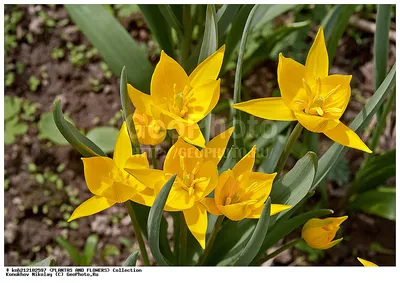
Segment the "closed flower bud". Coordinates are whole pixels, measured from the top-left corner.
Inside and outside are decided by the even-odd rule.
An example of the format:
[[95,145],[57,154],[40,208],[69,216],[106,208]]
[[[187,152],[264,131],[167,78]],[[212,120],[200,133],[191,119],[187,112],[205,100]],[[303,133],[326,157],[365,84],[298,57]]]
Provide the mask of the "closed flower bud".
[[323,250],[328,249],[340,242],[343,238],[332,241],[340,227],[340,224],[344,222],[348,217],[344,215],[343,217],[320,219],[314,218],[307,221],[302,230],[302,237],[310,247],[317,249]]
[[358,257],[357,258],[361,264],[362,264],[366,267],[377,267],[379,266],[374,263]]

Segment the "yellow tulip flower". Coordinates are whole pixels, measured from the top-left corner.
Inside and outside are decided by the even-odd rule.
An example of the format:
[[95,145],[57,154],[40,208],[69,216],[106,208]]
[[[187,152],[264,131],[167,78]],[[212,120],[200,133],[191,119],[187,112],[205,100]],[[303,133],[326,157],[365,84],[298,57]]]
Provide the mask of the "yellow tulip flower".
[[[277,173],[267,174],[259,172],[252,172],[255,160],[256,147],[254,146],[251,151],[244,156],[233,168],[222,173],[214,192],[214,198],[206,198],[203,202],[206,206],[208,211],[216,215],[224,215],[235,222],[246,218],[260,218],[263,208],[272,188],[272,183]],[[278,204],[272,204],[270,215],[273,215],[287,209],[291,208],[291,206]]]
[[151,116],[145,114],[136,109],[134,113],[133,118],[134,123],[138,139],[141,144],[152,145],[156,145],[160,143],[165,140],[166,134],[166,129],[160,126],[160,123]]
[[302,232],[302,237],[310,247],[322,250],[329,249],[344,239],[342,238],[332,241],[340,227],[340,224],[344,222],[348,217],[344,216],[342,217],[321,219],[315,218],[308,220],[303,227]]
[[377,267],[379,266],[374,263],[366,260],[359,257],[356,258],[361,262],[359,263],[361,263],[366,267]]
[[187,226],[202,248],[205,248],[205,239],[208,219],[206,207],[202,201],[208,196],[218,183],[218,171],[217,166],[223,155],[230,137],[234,129],[231,128],[212,139],[203,150],[199,150],[194,146],[187,143],[179,137],[176,143],[171,147],[166,156],[163,170],[143,168],[138,167],[136,162],[127,161],[125,170],[148,187],[154,190],[155,196],[159,193],[165,183],[173,174],[178,174],[170,192],[164,209],[167,211],[183,211],[184,216]]
[[233,105],[232,107],[261,118],[272,120],[293,121],[298,120],[298,122],[308,130],[312,132],[323,133],[332,140],[342,145],[371,153],[371,151],[364,143],[355,132],[350,129],[339,120],[346,108],[350,99],[351,93],[350,83],[352,75],[328,75],[329,65],[329,60],[322,27],[321,27],[309,52],[307,57],[305,66],[295,61],[280,54],[277,73],[279,86],[281,93],[281,97],[260,98]]
[[87,158],[82,158],[84,166],[84,172],[86,183],[90,191],[94,196],[85,201],[75,209],[68,221],[68,222],[78,218],[88,216],[97,213],[106,209],[117,203],[121,203],[130,200],[140,203],[144,205],[151,206],[154,201],[154,192],[141,183],[136,179],[123,170],[127,159],[131,157],[130,162],[131,164],[135,163],[137,167],[144,168],[149,167],[146,153],[132,156],[132,149],[130,140],[125,122],[124,122],[117,137],[113,159],[99,156]]
[[131,100],[135,107],[143,113],[161,121],[160,126],[167,129],[175,129],[178,133],[185,141],[203,148],[205,147],[205,140],[197,123],[210,113],[217,103],[220,95],[220,80],[216,80],[221,68],[224,54],[225,46],[223,46],[206,59],[188,76],[183,68],[162,50],[160,60],[155,69],[151,80],[150,95],[147,95],[128,84],[128,93]]

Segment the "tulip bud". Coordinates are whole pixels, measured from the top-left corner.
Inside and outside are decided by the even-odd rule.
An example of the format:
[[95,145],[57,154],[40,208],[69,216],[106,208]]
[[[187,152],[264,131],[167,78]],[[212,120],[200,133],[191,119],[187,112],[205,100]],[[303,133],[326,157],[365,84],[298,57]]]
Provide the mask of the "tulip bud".
[[323,250],[328,249],[340,242],[343,238],[332,241],[336,234],[339,229],[341,223],[343,223],[348,217],[344,215],[343,217],[333,218],[320,219],[314,218],[307,221],[302,230],[302,237],[310,247],[317,249]]
[[377,267],[379,266],[374,263],[358,257],[357,258],[360,262],[361,263],[366,267]]

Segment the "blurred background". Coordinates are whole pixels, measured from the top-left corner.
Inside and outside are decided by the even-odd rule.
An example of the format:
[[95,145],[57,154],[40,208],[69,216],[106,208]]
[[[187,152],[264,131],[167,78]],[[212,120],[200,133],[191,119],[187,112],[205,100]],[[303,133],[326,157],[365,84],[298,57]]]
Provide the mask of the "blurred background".
[[[85,184],[80,154],[72,149],[56,128],[52,116],[52,107],[56,98],[61,98],[63,110],[72,122],[107,153],[112,153],[115,139],[121,121],[118,74],[113,74],[96,49],[74,23],[63,5],[6,5],[4,21],[5,29],[5,95],[4,99],[5,121],[5,204],[5,265],[29,265],[50,255],[55,256],[57,265],[77,265],[73,258],[91,244],[97,252],[91,261],[91,265],[120,265],[138,246],[134,237],[129,217],[123,205],[116,205],[103,212],[68,223],[66,221],[75,207],[91,196]],[[381,265],[395,265],[395,194],[381,213],[364,208],[353,209],[342,202],[351,187],[358,186],[356,175],[366,156],[360,151],[350,150],[337,163],[322,186],[304,209],[322,207],[334,209],[336,215],[350,215],[339,234],[345,238],[338,246],[326,251],[318,251],[301,244],[283,253],[267,265],[349,265],[360,266],[356,259],[357,255]],[[242,95],[244,100],[279,95],[276,76],[278,52],[303,63],[321,22],[334,5],[295,5],[297,6],[252,33],[247,43],[244,66]],[[330,73],[352,74],[352,98],[342,120],[347,125],[352,121],[375,91],[373,80],[374,73],[373,52],[377,5],[354,5],[348,26],[339,42]],[[148,55],[149,60],[155,65],[159,59],[160,50],[138,5],[103,5],[122,25]],[[224,64],[222,73],[221,100],[215,110],[213,123],[229,120],[229,101],[232,97],[237,53],[237,48]],[[387,117],[385,127],[375,151],[383,155],[395,148],[396,129],[395,101]],[[395,5],[391,6],[388,71],[395,62]],[[290,169],[307,150],[306,135],[294,146],[293,156],[286,165]],[[395,190],[395,164],[376,185]],[[316,150],[320,157],[329,147],[332,142],[321,135]],[[259,135],[256,131],[247,133],[244,143],[249,147]],[[374,118],[361,137],[366,141],[377,123]],[[157,147],[160,166],[168,147],[167,143]],[[300,231],[296,230],[287,240],[299,235]],[[196,42],[196,28],[193,37]]]

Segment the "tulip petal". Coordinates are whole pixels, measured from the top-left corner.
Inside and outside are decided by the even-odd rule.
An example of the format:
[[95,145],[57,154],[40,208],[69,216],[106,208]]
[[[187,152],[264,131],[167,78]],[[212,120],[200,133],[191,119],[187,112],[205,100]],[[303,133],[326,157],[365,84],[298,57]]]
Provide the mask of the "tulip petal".
[[[185,169],[186,173],[190,173],[194,170],[196,166],[200,167],[203,162],[202,153],[194,146],[185,142],[182,138],[178,138],[177,142],[170,148],[165,158],[164,165],[164,172],[172,174],[176,174],[182,178],[183,173],[183,169]],[[180,167],[183,165],[184,168]]]
[[221,206],[217,205],[218,209],[228,218],[233,221],[239,221],[243,219],[248,217],[249,214],[250,216],[251,211],[249,211],[248,205],[243,203],[237,203],[228,205]]
[[182,67],[175,60],[170,57],[162,50],[160,60],[155,69],[151,81],[151,97],[154,104],[163,104],[168,102],[173,104],[174,98],[174,94],[182,93],[184,89],[189,83],[189,79],[186,73]]
[[[292,206],[279,204],[271,204],[270,216],[272,216],[282,211],[292,208]],[[256,209],[254,209],[248,217],[248,218],[252,218],[259,219],[264,208],[264,205],[261,206]]]
[[119,169],[117,167],[115,163],[111,158],[105,157],[91,157],[89,158],[82,158],[84,166],[84,170],[85,180],[88,187],[92,194],[99,195],[106,189],[111,186],[112,186],[113,182],[112,177],[112,173]]
[[146,188],[146,189],[134,195],[131,199],[133,201],[140,204],[147,206],[152,206],[155,200],[154,190],[149,188]]
[[361,262],[359,263],[361,263],[366,267],[377,267],[379,266],[374,263],[366,260],[359,257],[356,258]]
[[271,97],[267,98],[263,98],[255,99],[240,103],[232,105],[233,108],[237,109],[258,117],[269,120],[292,121],[297,120],[297,119],[292,110],[285,104],[283,99],[279,97]]
[[116,164],[121,170],[123,169],[128,158],[132,156],[132,147],[126,124],[126,122],[123,122],[122,126],[119,132],[116,142],[114,150],[113,158]]
[[197,182],[194,187],[196,197],[200,199],[204,198],[211,193],[211,192],[216,186],[218,182],[218,171],[217,167],[213,162],[210,161],[203,163],[195,177],[199,179],[203,178],[206,180]]
[[267,199],[271,191],[273,181],[276,177],[277,173],[268,174],[259,172],[253,172],[245,172],[242,176],[240,182],[240,187],[242,191],[240,194],[245,195],[249,198],[253,200],[257,200],[260,205],[264,203]]
[[232,127],[227,130],[214,137],[210,142],[206,144],[206,148],[202,150],[203,157],[205,162],[208,161],[212,161],[216,166],[219,163],[225,152],[227,145],[232,134],[234,129],[234,127]]
[[205,139],[198,125],[199,124],[193,124],[189,125],[182,125],[175,128],[177,131],[180,137],[182,137],[186,142],[199,147],[204,148],[206,147],[205,143]]
[[357,149],[364,151],[368,153],[372,153],[372,152],[368,147],[355,132],[339,121],[338,125],[330,130],[324,131],[324,134],[331,139],[336,142],[344,146],[345,146]]
[[229,170],[228,168],[228,170],[224,172],[219,176],[217,185],[214,191],[214,197],[216,205],[224,205],[226,196],[227,196],[227,192],[224,191],[225,185],[229,178],[235,179],[234,178],[232,170]]
[[186,223],[190,231],[199,243],[200,245],[203,249],[205,248],[205,244],[206,234],[208,222],[207,212],[204,206],[202,205],[195,205],[191,208],[183,211]]
[[166,134],[166,129],[162,127],[163,123],[159,123],[156,119],[136,109],[134,113],[133,118],[135,128],[138,139],[141,144],[152,145],[156,145],[160,143],[165,140]]
[[298,120],[300,124],[308,130],[312,132],[316,132],[318,133],[327,131],[337,126],[340,122],[339,120],[330,118],[327,118],[319,116],[306,114],[302,112],[296,112],[298,111],[294,112],[294,113]]
[[130,174],[140,182],[143,184],[147,187],[154,189],[155,187],[157,182],[161,180],[165,182],[165,174],[162,170],[152,169],[146,169],[128,168],[124,168],[124,170]]
[[206,210],[212,214],[215,215],[222,215],[222,214],[219,210],[216,205],[215,200],[214,198],[204,198],[200,203],[205,206]]
[[144,190],[145,186],[137,181],[137,180],[131,177],[130,176],[131,182],[128,183],[116,182],[110,187],[103,191],[101,195],[106,198],[110,200],[114,201],[118,203],[122,203],[130,199],[136,194],[140,191]]
[[306,70],[305,66],[289,58],[285,58],[282,54],[279,54],[279,58],[278,69],[277,73],[278,81],[282,99],[287,106],[292,109],[293,101],[296,96],[303,87],[303,80],[306,76]]
[[152,101],[151,96],[144,93],[134,88],[132,85],[128,84],[127,86],[128,92],[128,94],[132,103],[135,107],[138,110],[148,115],[152,115],[151,110]]
[[157,106],[151,105],[152,118],[153,117],[159,123],[160,127],[167,129],[175,129],[179,127],[186,126],[190,125],[189,121],[182,118],[175,114],[168,111],[167,110]]
[[186,106],[188,108],[187,119],[191,124],[196,123],[203,119],[215,106],[219,99],[220,93],[220,80],[213,80],[192,89],[187,96],[187,98],[183,98],[188,100]]
[[73,212],[71,216],[68,220],[68,222],[69,222],[76,219],[94,214],[104,210],[110,207],[115,204],[115,201],[113,201],[109,200],[104,197],[100,196],[93,196],[78,206]]
[[342,238],[335,240],[324,246],[320,247],[317,247],[319,248],[317,249],[324,250],[328,249],[334,246],[343,240],[343,238]]
[[234,166],[232,170],[236,178],[243,174],[243,173],[252,171],[253,166],[254,166],[256,150],[256,146],[253,146],[251,150]]
[[308,81],[315,81],[318,77],[322,79],[328,76],[329,64],[329,60],[327,50],[325,43],[323,28],[320,27],[317,34],[313,44],[308,54],[306,61],[307,78],[305,79]]
[[[329,110],[330,108],[334,108],[341,109],[341,112],[335,113],[327,113],[333,118],[339,119],[342,115],[346,108],[350,99],[351,95],[350,80],[351,82],[352,76],[350,75],[331,75],[321,80],[321,92],[326,100],[325,101],[324,109]],[[336,89],[339,85],[340,87]]]
[[224,54],[225,49],[225,45],[222,45],[217,51],[212,54],[207,58],[199,65],[195,69],[189,76],[190,84],[194,87],[198,86],[207,82],[211,80],[216,80],[220,71],[222,65]]
[[348,216],[343,216],[341,217],[331,217],[324,219],[327,220],[331,220],[333,225],[337,227],[339,227],[344,221],[348,219]]
[[149,163],[147,157],[147,152],[143,152],[142,154],[137,154],[133,155],[126,161],[124,169],[128,168],[131,169],[148,169],[149,167]]

